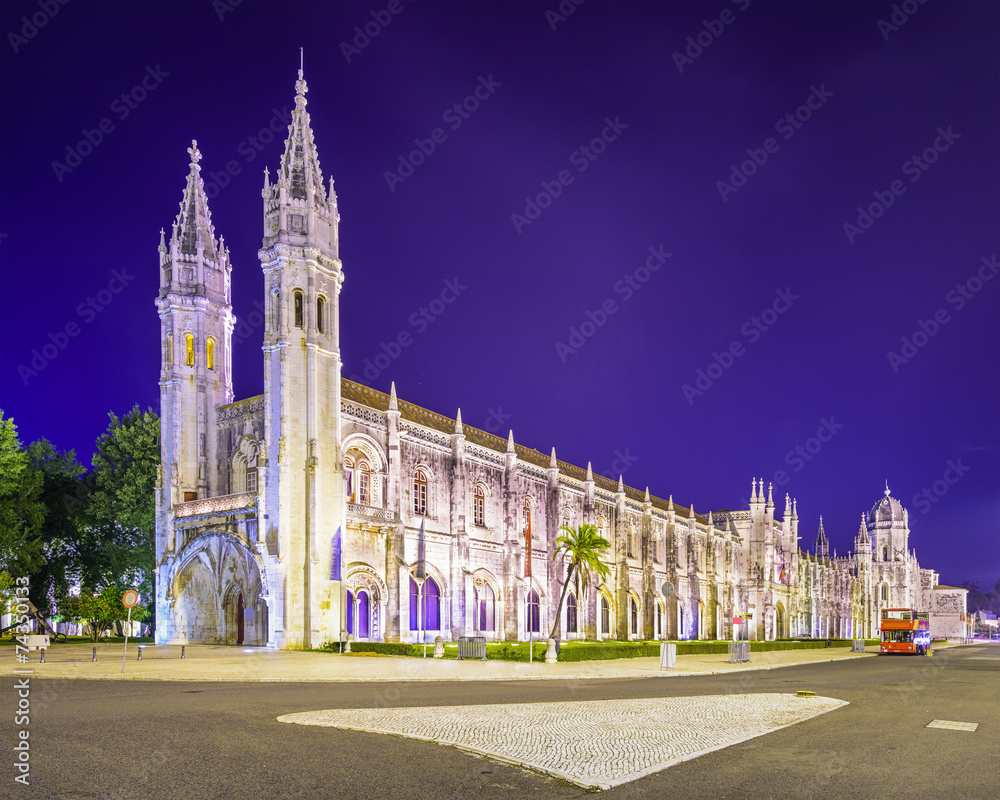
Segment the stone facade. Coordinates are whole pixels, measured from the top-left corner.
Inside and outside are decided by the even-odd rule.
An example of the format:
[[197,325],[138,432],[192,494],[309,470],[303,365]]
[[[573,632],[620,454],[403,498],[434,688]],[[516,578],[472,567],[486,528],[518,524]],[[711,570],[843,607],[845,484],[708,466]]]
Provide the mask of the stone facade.
[[344,273],[339,256],[339,213],[332,180],[324,186],[306,105],[306,84],[300,72],[289,139],[273,183],[265,172],[261,263],[265,278],[264,395],[232,402],[230,268],[228,251],[212,226],[195,142],[181,207],[168,243],[161,231],[159,312],[162,332],[161,406],[162,464],[157,489],[157,642],[229,642],[294,648],[318,646],[350,634],[368,640],[411,641],[479,634],[495,641],[543,638],[551,628],[567,565],[551,558],[560,526],[593,523],[610,542],[607,580],[570,588],[557,625],[563,639],[601,639],[845,637],[876,635],[880,609],[890,607],[936,608],[937,574],[920,568],[908,545],[908,515],[888,492],[862,519],[853,554],[833,558],[821,523],[814,556],[801,550],[796,502],[786,495],[781,519],[776,517],[771,487],[754,479],[749,509],[709,512],[707,516],[574,465],[483,431],[404,401],[341,377],[339,306]]

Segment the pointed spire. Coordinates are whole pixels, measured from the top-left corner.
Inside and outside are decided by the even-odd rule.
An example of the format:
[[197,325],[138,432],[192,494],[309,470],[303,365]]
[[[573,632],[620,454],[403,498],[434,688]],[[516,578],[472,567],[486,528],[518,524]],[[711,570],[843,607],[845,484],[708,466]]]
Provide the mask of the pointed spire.
[[757,483],[755,477],[752,482],[751,504],[757,502]]
[[311,189],[313,196],[313,202],[320,206],[326,205],[327,197],[315,144],[309,115],[306,109],[307,102],[306,95],[308,88],[301,68],[295,86],[296,93],[295,104],[285,149],[281,161],[277,182],[286,189],[288,197],[293,201],[307,201]]
[[390,395],[388,409],[390,411],[398,411],[398,404],[395,384],[394,381],[391,384]]
[[797,510],[797,499],[793,498],[792,503],[792,519],[798,519]]
[[692,504],[689,508],[689,518],[692,519],[696,519],[696,514]]
[[160,233],[159,252],[166,252],[165,233],[164,229],[161,227]]
[[650,503],[651,502],[651,498],[648,486],[647,485],[645,492],[644,502],[646,503]]
[[551,453],[549,465],[550,468],[557,468],[558,466],[555,447],[553,446]]
[[815,543],[816,557],[824,559],[829,558],[829,541],[825,533],[822,516],[821,514],[819,522],[819,527]]
[[507,448],[507,453],[516,453],[515,449],[513,433],[512,429],[510,429],[509,434]]
[[204,183],[200,173],[200,161],[202,156],[197,146],[197,140],[192,140],[192,145],[187,151],[191,158],[187,180],[179,211],[173,227],[173,239],[177,240],[178,249],[181,255],[196,256],[200,245],[206,258],[216,260],[218,253]]
[[456,423],[454,433],[457,434],[464,434],[463,424],[462,423],[461,410],[462,409],[458,408],[456,419]]
[[786,517],[791,517],[791,502],[790,495],[786,492],[785,503],[785,508],[783,516]]
[[620,475],[617,490],[618,493],[624,493],[623,477],[624,476]]
[[708,514],[707,521],[709,527],[714,527],[714,523],[712,511],[710,510]]
[[592,469],[591,461],[588,461],[586,480],[589,482],[594,480]]
[[[767,508],[773,510],[774,505],[773,501],[772,490],[772,484],[769,482],[768,487]],[[762,484],[763,486],[763,479]]]
[[669,513],[674,511],[674,507],[672,498],[672,494],[670,494],[668,500],[668,505],[667,509]]
[[890,488],[889,490],[887,479],[886,481],[884,493],[885,496],[888,497],[890,496]]

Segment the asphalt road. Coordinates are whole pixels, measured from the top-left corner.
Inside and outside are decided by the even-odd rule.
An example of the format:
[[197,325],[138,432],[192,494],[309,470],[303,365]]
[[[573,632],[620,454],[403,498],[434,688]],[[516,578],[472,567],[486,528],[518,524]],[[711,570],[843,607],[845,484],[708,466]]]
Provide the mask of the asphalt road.
[[[730,798],[942,798],[946,800],[994,800],[999,795],[996,758],[1000,715],[1000,645],[976,645],[938,651],[933,658],[881,657],[729,675],[618,680],[380,684],[306,684],[127,682],[31,679],[31,787],[15,784],[13,767],[5,768],[0,798],[214,799],[259,798],[428,798],[432,800],[568,798],[589,794],[578,787],[439,745],[384,735],[278,723],[277,715],[328,708],[452,705],[795,691],[801,689],[848,701],[851,705],[790,727],[698,758],[604,793],[609,798],[673,798],[723,800]],[[925,728],[934,719],[980,723],[974,733]],[[13,745],[13,701],[7,700],[3,726],[4,750]]]

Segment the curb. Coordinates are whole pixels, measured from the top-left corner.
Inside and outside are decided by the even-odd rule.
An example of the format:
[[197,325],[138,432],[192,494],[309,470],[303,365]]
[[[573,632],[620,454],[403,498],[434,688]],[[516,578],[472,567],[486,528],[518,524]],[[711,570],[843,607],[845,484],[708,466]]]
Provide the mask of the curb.
[[320,676],[316,677],[226,677],[146,676],[132,673],[94,676],[88,675],[43,674],[35,673],[30,677],[37,680],[41,679],[126,681],[170,681],[192,683],[204,682],[221,683],[248,683],[252,682],[271,683],[398,683],[490,682],[520,681],[634,680],[643,680],[655,678],[688,677],[718,675],[732,675],[790,667],[805,666],[877,656],[877,653],[857,653],[836,658],[778,664],[754,665],[753,662],[735,669],[705,670],[692,671],[662,670],[639,672],[632,670],[614,674],[537,674],[416,677],[412,676],[376,678],[366,678],[361,676],[341,677]]

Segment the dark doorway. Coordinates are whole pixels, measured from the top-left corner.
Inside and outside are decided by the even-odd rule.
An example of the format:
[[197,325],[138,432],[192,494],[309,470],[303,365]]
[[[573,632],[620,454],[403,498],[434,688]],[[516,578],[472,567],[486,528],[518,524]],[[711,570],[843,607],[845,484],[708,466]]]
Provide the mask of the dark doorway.
[[244,641],[245,608],[242,593],[240,593],[237,602],[237,644],[242,645]]

